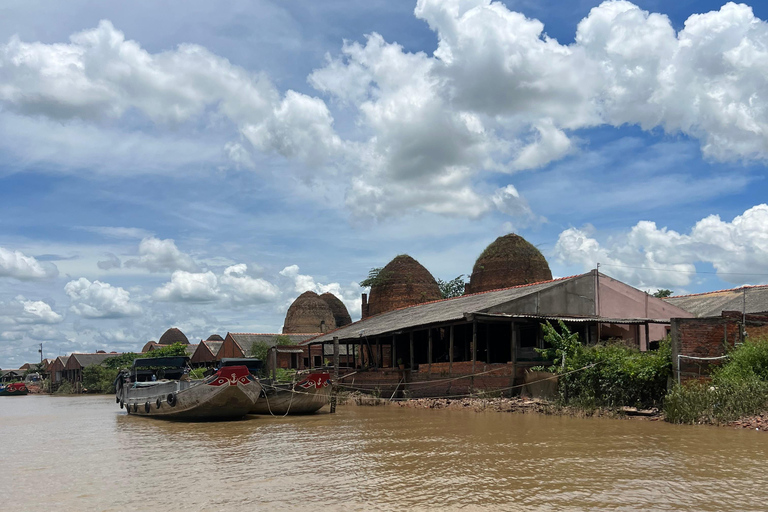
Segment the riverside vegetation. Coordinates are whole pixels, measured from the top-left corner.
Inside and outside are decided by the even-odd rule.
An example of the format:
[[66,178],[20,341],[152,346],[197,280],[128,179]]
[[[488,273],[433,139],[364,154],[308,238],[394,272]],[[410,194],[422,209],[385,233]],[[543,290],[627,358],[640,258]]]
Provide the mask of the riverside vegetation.
[[[154,358],[186,355],[186,346],[180,343],[173,344],[144,354],[129,353],[123,353],[107,359],[100,365],[89,365],[82,369],[82,388],[90,393],[110,394],[115,392],[114,382],[120,370],[131,367],[135,358]],[[75,386],[65,380],[57,390],[55,394],[71,394],[76,392]]]
[[710,382],[693,381],[674,386],[665,399],[664,412],[667,420],[674,423],[687,423],[726,424],[743,418],[764,414],[768,409],[768,339],[762,338],[752,341],[747,341],[729,352],[727,361],[721,366],[713,371]]
[[725,424],[768,413],[768,339],[764,338],[746,342],[731,350],[725,363],[713,371],[710,382],[694,381],[669,386],[672,373],[671,343],[669,339],[663,340],[657,350],[643,352],[618,342],[601,343],[593,346],[583,346],[577,333],[573,333],[560,321],[559,329],[548,323],[543,324],[545,342],[550,346],[540,350],[543,357],[554,362],[553,366],[537,368],[558,374],[558,405],[589,411],[601,408],[616,409],[625,406],[644,408],[662,408],[666,421],[674,423],[699,424]]
[[561,320],[557,329],[548,322],[542,325],[548,348],[538,350],[546,360],[553,361],[553,366],[536,368],[558,374],[558,401],[561,405],[589,410],[600,408],[618,408],[624,406],[643,408],[660,407],[664,399],[668,380],[672,375],[670,339],[663,340],[657,350],[642,352],[619,341],[586,346],[581,343],[578,334],[571,332]]

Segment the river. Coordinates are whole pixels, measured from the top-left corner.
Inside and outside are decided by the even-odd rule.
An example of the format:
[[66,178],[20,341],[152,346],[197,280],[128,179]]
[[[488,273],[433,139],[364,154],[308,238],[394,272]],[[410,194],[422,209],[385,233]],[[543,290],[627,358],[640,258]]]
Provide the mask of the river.
[[274,510],[584,510],[764,510],[768,501],[768,476],[764,468],[768,455],[767,433],[726,428],[677,426],[651,421],[572,418],[457,410],[415,410],[393,406],[377,407],[339,406],[337,413],[285,418],[253,417],[242,421],[214,423],[179,423],[125,415],[109,396],[58,397],[54,396],[0,397],[0,495],[5,510],[229,510],[269,511]]

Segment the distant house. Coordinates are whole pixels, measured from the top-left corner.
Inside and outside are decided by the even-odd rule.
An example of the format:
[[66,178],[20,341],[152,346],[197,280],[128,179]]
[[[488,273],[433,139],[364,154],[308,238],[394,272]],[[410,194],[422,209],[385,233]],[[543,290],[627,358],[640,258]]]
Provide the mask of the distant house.
[[197,367],[204,367],[213,366],[218,361],[217,356],[220,348],[223,343],[222,341],[213,341],[201,340],[200,344],[197,344],[194,352],[190,357],[190,365]]
[[23,379],[27,369],[8,369],[6,370],[0,370],[0,382],[11,382]]
[[[230,339],[240,347],[240,351],[244,354],[249,354],[254,343],[260,342],[276,349],[277,368],[303,369],[310,367],[312,362],[309,357],[309,348],[300,344],[318,335],[316,334],[306,334],[250,333],[228,333],[225,340]],[[322,361],[322,352],[318,346],[313,354],[318,360]],[[268,366],[272,364],[271,360],[266,362]]]
[[66,365],[70,356],[59,356],[51,362],[48,367],[48,371],[50,375],[50,379],[52,384],[60,384],[64,379]]
[[114,353],[97,352],[99,353],[74,353],[70,355],[64,368],[64,372],[63,379],[73,383],[82,382],[82,370],[86,367],[92,365],[100,365],[107,359],[120,354]]

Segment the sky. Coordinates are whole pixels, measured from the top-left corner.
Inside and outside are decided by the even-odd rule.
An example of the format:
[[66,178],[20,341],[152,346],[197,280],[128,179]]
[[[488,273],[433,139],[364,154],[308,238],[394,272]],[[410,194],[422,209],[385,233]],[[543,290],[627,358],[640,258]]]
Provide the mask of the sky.
[[768,282],[768,210],[765,178],[768,155],[768,23],[768,5],[692,1],[433,0],[403,1],[234,1],[223,4],[197,0],[132,2],[12,0],[0,4],[0,368],[11,368],[45,357],[95,350],[136,351],[171,327],[179,327],[193,343],[217,332],[279,332],[289,303],[303,291],[332,292],[345,302],[354,320],[360,317],[360,281],[399,254],[410,254],[441,280],[470,274],[475,259],[496,237],[515,231],[541,250],[557,278],[595,268],[642,290],[672,289],[678,295]]

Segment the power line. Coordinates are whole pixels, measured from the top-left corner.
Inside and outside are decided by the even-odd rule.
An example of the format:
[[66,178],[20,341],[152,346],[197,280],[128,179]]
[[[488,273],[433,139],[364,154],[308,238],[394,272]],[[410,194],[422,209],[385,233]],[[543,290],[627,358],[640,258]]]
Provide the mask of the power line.
[[768,273],[761,273],[729,272],[707,271],[686,271],[670,269],[654,268],[635,266],[611,264],[600,263],[600,266],[609,267],[613,267],[628,268],[646,270],[661,271],[678,273],[683,274],[700,274],[723,275],[733,275],[756,276],[768,276]]

